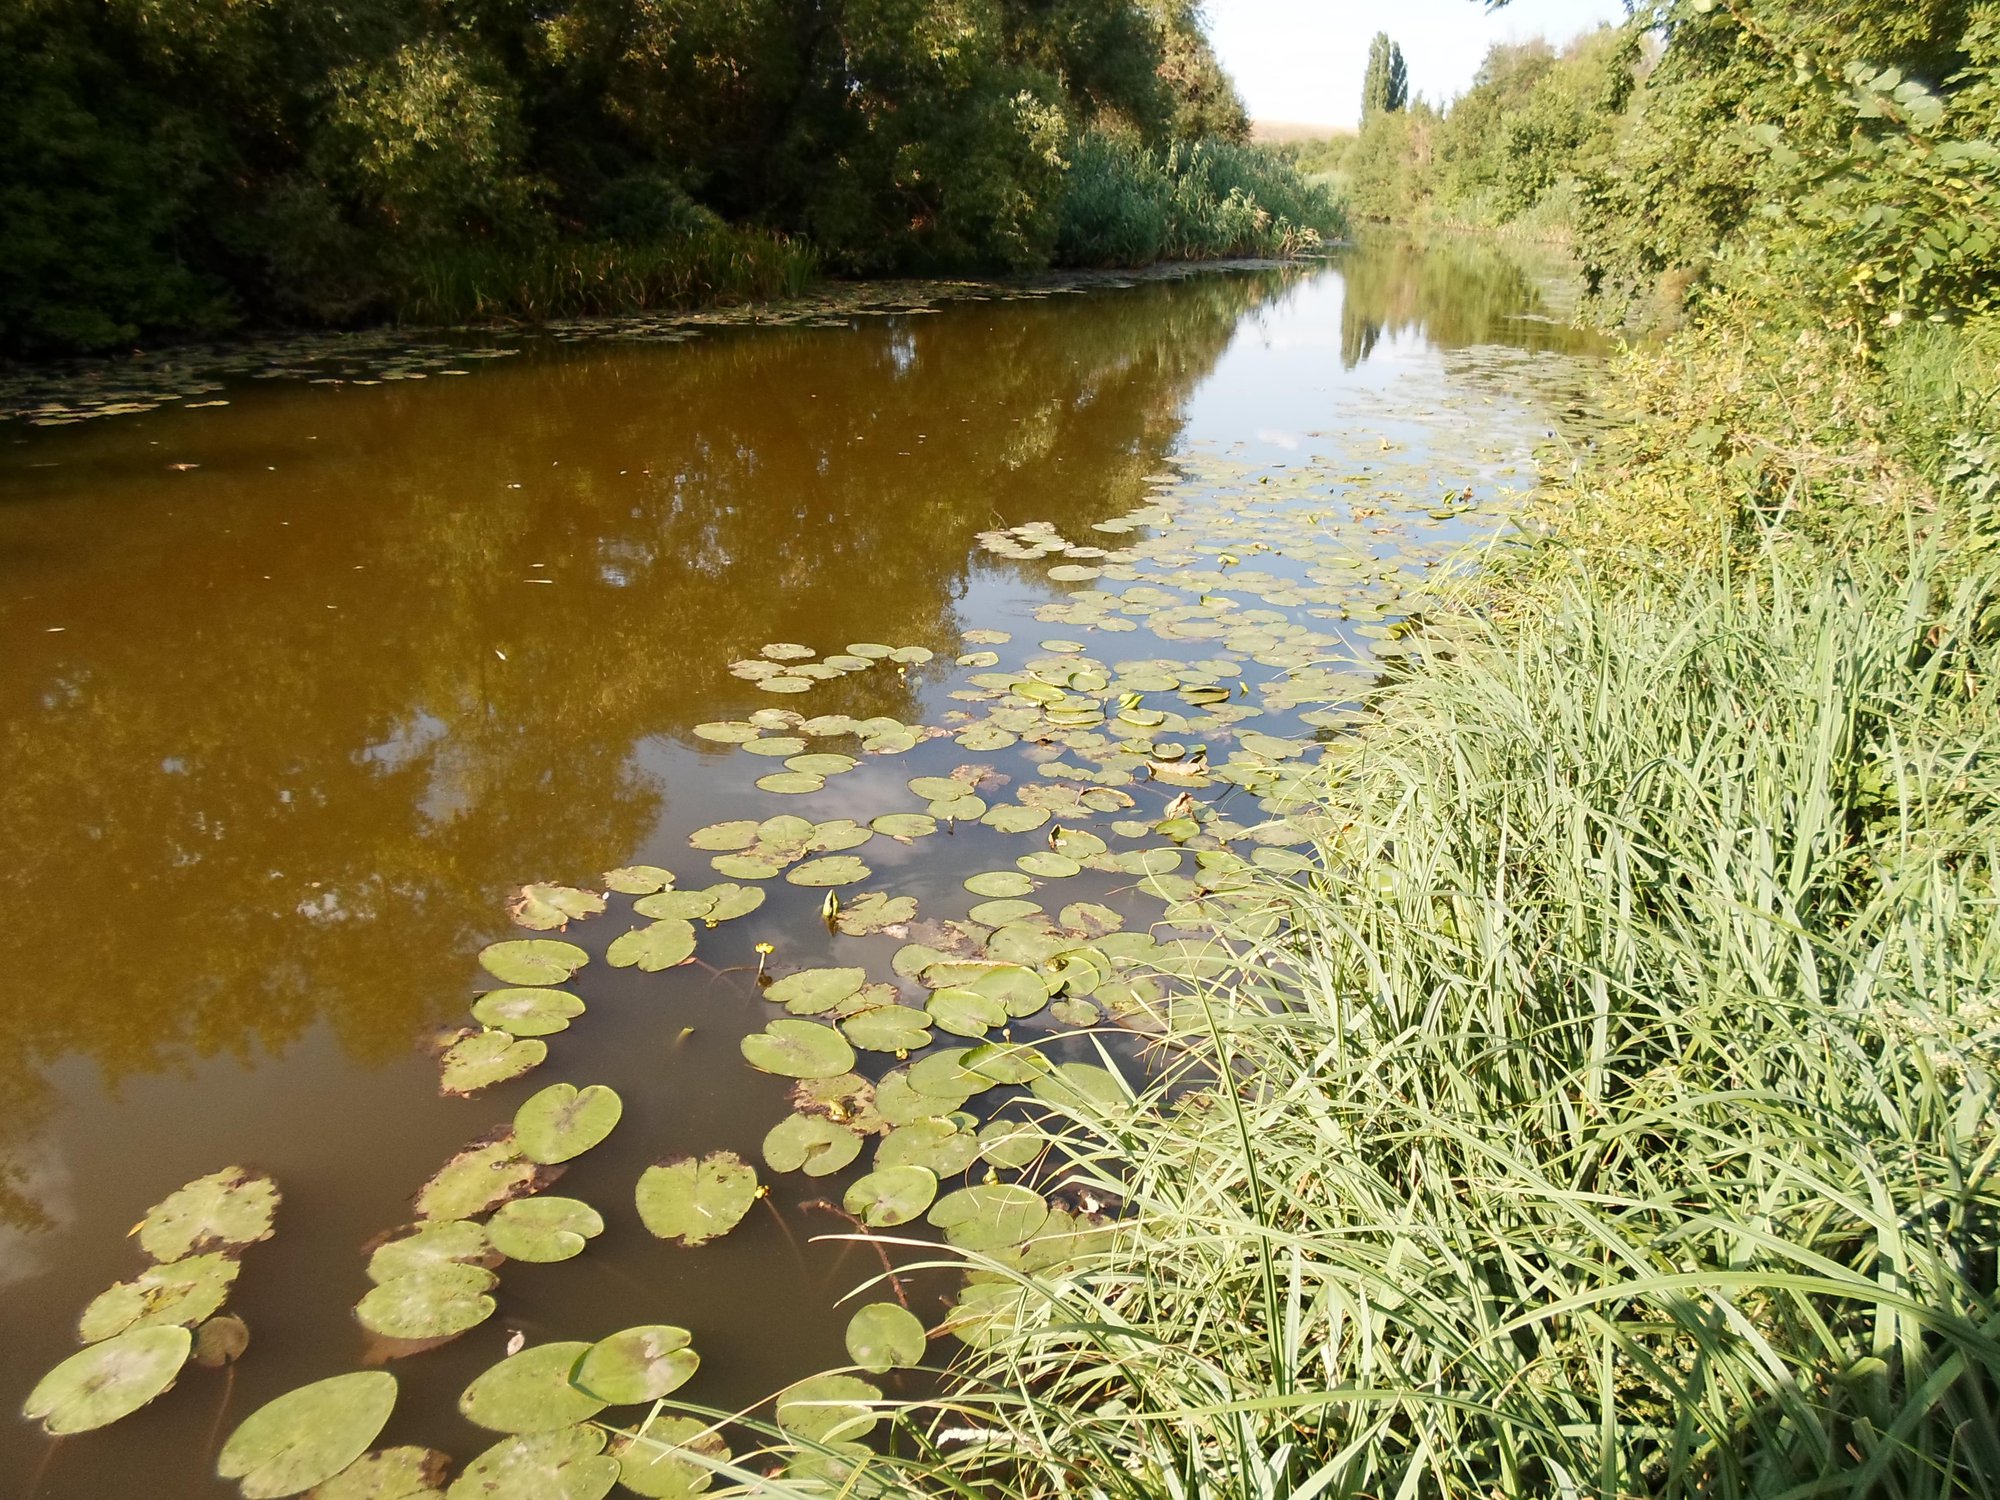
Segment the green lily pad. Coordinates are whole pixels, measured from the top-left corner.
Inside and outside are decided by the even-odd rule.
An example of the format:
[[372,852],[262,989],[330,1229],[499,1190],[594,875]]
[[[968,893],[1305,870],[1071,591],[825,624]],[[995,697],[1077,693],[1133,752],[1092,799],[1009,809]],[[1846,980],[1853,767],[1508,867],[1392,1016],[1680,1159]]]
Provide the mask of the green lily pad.
[[960,1036],[975,1038],[982,1037],[992,1028],[1004,1025],[1009,1017],[1007,1008],[999,1001],[970,988],[952,987],[933,992],[926,1003],[929,1016],[941,1030]]
[[782,759],[798,754],[806,749],[806,740],[796,736],[773,736],[744,743],[742,747],[746,752],[766,757]]
[[769,692],[787,694],[806,692],[812,685],[812,679],[806,677],[780,674],[762,679],[755,684],[761,689]]
[[753,1067],[765,1072],[793,1078],[829,1077],[852,1070],[855,1059],[853,1049],[836,1029],[812,1021],[788,1018],[771,1021],[763,1031],[743,1037],[739,1048]]
[[25,1417],[41,1420],[44,1430],[54,1436],[102,1428],[142,1407],[170,1388],[189,1357],[193,1335],[183,1326],[136,1329],[95,1344],[63,1360],[38,1382],[22,1407]]
[[779,1426],[793,1438],[815,1443],[850,1442],[859,1440],[874,1428],[879,1418],[867,1403],[881,1400],[881,1389],[856,1377],[836,1374],[823,1374],[798,1382],[788,1388],[777,1397],[776,1414]]
[[759,826],[756,820],[728,820],[701,828],[689,836],[689,843],[694,848],[707,851],[734,851],[748,848],[759,841]]
[[1066,878],[1076,875],[1082,867],[1076,859],[1050,851],[1038,851],[1017,859],[1016,865],[1023,873],[1042,878]]
[[873,1373],[883,1373],[896,1368],[913,1368],[921,1364],[927,1345],[927,1337],[922,1323],[907,1309],[895,1303],[881,1302],[862,1306],[850,1320],[844,1338],[853,1364]]
[[1012,899],[1024,897],[1034,889],[1034,882],[1027,875],[1014,871],[994,871],[972,875],[963,882],[964,888],[973,894],[992,899]]
[[740,721],[710,721],[693,726],[693,733],[700,738],[717,743],[740,744],[758,737],[760,730],[754,725]]
[[997,927],[1034,915],[1044,910],[1040,903],[1017,899],[1002,899],[982,902],[972,907],[968,914],[971,920],[986,926]]
[[993,1165],[1013,1169],[1025,1168],[1037,1160],[1049,1144],[1047,1136],[1035,1125],[1022,1121],[994,1120],[980,1130],[977,1138],[980,1157]]
[[91,1344],[133,1330],[199,1323],[218,1311],[226,1301],[240,1269],[240,1263],[223,1252],[211,1252],[148,1268],[131,1280],[117,1283],[91,1300],[79,1319],[79,1338]]
[[520,1154],[535,1163],[552,1164],[567,1161],[596,1146],[610,1134],[622,1116],[622,1099],[606,1085],[590,1085],[580,1090],[567,1082],[545,1087],[522,1104],[514,1118],[514,1132]]
[[891,657],[892,648],[878,643],[850,643],[846,648],[846,654],[875,660]]
[[205,1368],[216,1369],[235,1363],[248,1348],[250,1338],[247,1324],[233,1314],[221,1313],[207,1319],[194,1330],[193,1361]]
[[1021,806],[1014,804],[999,804],[990,808],[981,819],[983,823],[1003,833],[1016,834],[1028,832],[1043,826],[1049,821],[1052,815],[1047,809]]
[[992,752],[1017,744],[1017,734],[989,722],[970,726],[958,735],[955,742],[963,748],[977,752]]
[[367,1330],[398,1340],[441,1340],[464,1332],[489,1318],[497,1306],[489,1294],[498,1278],[484,1266],[444,1262],[385,1280],[372,1287],[356,1306],[355,1317]]
[[863,1050],[896,1053],[904,1053],[920,1049],[930,1043],[930,1016],[923,1010],[898,1004],[889,1004],[861,1010],[839,1020],[840,1029],[852,1045]]
[[620,1433],[614,1437],[610,1451],[620,1464],[619,1484],[626,1490],[650,1500],[695,1500],[711,1487],[715,1472],[689,1455],[697,1453],[722,1463],[731,1455],[719,1435],[698,1419],[690,1417],[655,1417],[638,1433]]
[[565,1030],[572,1019],[584,1012],[585,1006],[579,998],[563,990],[535,987],[513,987],[489,992],[479,997],[472,1006],[472,1015],[486,1028],[520,1037],[541,1037]]
[[789,1096],[794,1108],[803,1114],[814,1115],[864,1135],[879,1133],[888,1128],[875,1106],[873,1085],[857,1072],[824,1079],[800,1080],[794,1083]]
[[722,883],[709,888],[715,902],[704,919],[705,924],[711,926],[746,915],[760,908],[766,899],[763,889],[726,883]]
[[449,1489],[445,1500],[603,1500],[619,1478],[619,1461],[602,1454],[608,1435],[597,1426],[579,1425],[506,1437],[475,1457]]
[[927,1222],[944,1232],[949,1243],[964,1249],[990,1251],[1019,1244],[1033,1236],[1049,1218],[1049,1205],[1039,1194],[1020,1184],[988,1183],[958,1190],[939,1199],[927,1214]]
[[467,1146],[447,1162],[418,1192],[414,1200],[419,1217],[428,1220],[455,1220],[473,1217],[532,1190],[540,1180],[541,1168],[521,1157],[511,1132],[503,1132],[494,1138]]
[[1058,1065],[1051,1071],[1033,1080],[1030,1091],[1045,1102],[1061,1104],[1095,1113],[1113,1113],[1121,1111],[1129,1104],[1130,1097],[1116,1076],[1100,1065],[1079,1062],[1066,1062]]
[[1017,964],[997,964],[968,979],[964,987],[999,1003],[1010,1017],[1020,1018],[1036,1014],[1048,1003],[1049,993],[1046,983],[1035,970]]
[[235,1165],[187,1183],[149,1210],[138,1231],[141,1248],[156,1261],[176,1261],[197,1252],[243,1247],[270,1238],[281,1196],[270,1176]]
[[446,1219],[420,1226],[412,1233],[385,1243],[373,1250],[365,1270],[370,1280],[379,1283],[444,1265],[476,1262],[485,1258],[491,1251],[483,1225],[467,1219]]
[[448,1454],[418,1446],[401,1446],[367,1453],[332,1479],[314,1488],[306,1500],[443,1500],[442,1483],[450,1463]]
[[843,855],[836,855],[807,861],[789,870],[784,878],[791,884],[809,887],[835,887],[857,883],[867,879],[872,872],[858,857]]
[[580,1341],[560,1341],[532,1346],[489,1367],[468,1385],[457,1402],[460,1413],[474,1424],[494,1431],[518,1434],[549,1431],[588,1421],[607,1403],[571,1384],[570,1373],[592,1346]]
[[871,820],[870,827],[876,833],[905,842],[934,834],[937,829],[937,820],[927,814],[895,813],[882,815]]
[[970,1116],[933,1116],[895,1127],[878,1145],[874,1163],[878,1171],[900,1166],[920,1166],[943,1178],[963,1173],[977,1157],[977,1137],[965,1126]]
[[608,889],[624,894],[645,896],[673,887],[676,878],[673,872],[662,867],[650,865],[634,865],[607,871],[602,878]]
[[939,1178],[928,1167],[912,1164],[878,1168],[852,1183],[842,1198],[845,1209],[871,1227],[892,1227],[912,1221],[924,1213],[936,1197]]
[[1056,919],[1064,928],[1088,938],[1102,937],[1125,927],[1124,917],[1115,910],[1097,903],[1079,902],[1063,907]]
[[866,982],[866,970],[858,967],[800,969],[775,981],[765,990],[765,998],[801,1015],[831,1013],[849,996],[859,991]]
[[1038,966],[1072,941],[1055,933],[1043,919],[1008,924],[996,930],[988,940],[986,947],[987,954],[995,960],[1022,966]]
[[1029,1084],[1049,1071],[1051,1065],[1041,1053],[1031,1046],[998,1042],[990,1042],[967,1050],[959,1061],[959,1067],[969,1077],[986,1080],[990,1085],[1014,1085]]
[[802,795],[814,793],[824,789],[825,781],[822,776],[787,770],[782,772],[772,773],[757,779],[755,785],[760,789],[770,793],[785,795]]
[[517,925],[533,930],[560,930],[573,920],[579,920],[603,912],[606,906],[605,898],[600,894],[572,887],[537,884],[531,884],[523,887],[508,909],[510,917]]
[[805,843],[805,853],[833,853],[861,846],[874,838],[874,830],[851,819],[832,819],[815,824]]
[[970,822],[979,820],[987,813],[988,805],[982,797],[968,793],[952,797],[936,799],[927,805],[927,813],[936,818],[953,822]]
[[556,1195],[515,1200],[503,1205],[490,1219],[486,1228],[493,1248],[511,1259],[531,1263],[552,1263],[568,1260],[581,1253],[589,1240],[604,1232],[604,1220],[594,1208],[580,1200]]
[[584,950],[568,942],[550,939],[529,939],[498,942],[487,947],[479,956],[479,962],[488,972],[509,985],[532,986],[560,984],[588,963],[588,955]]
[[975,1349],[988,1349],[1019,1333],[1030,1294],[1026,1288],[1013,1280],[970,1283],[961,1291],[944,1325],[956,1338]]
[[595,1342],[578,1360],[570,1376],[571,1384],[612,1406],[654,1402],[682,1386],[695,1374],[700,1362],[686,1329],[670,1325],[647,1325],[628,1328]]
[[636,915],[655,921],[677,918],[688,922],[708,916],[714,908],[715,896],[711,891],[704,889],[668,890],[649,896],[634,903],[633,910]]
[[1097,1006],[1088,1000],[1064,999],[1050,1004],[1049,1011],[1051,1017],[1065,1026],[1084,1028],[1095,1026],[1101,1021],[1102,1015]]
[[823,778],[843,774],[854,769],[859,763],[855,757],[835,752],[815,752],[792,756],[785,761],[786,768],[792,772]]
[[993,1080],[969,1072],[962,1064],[972,1049],[947,1047],[938,1049],[913,1063],[907,1074],[910,1087],[920,1094],[961,1102],[997,1085]]
[[851,1163],[860,1152],[861,1138],[852,1131],[821,1117],[793,1113],[767,1133],[763,1143],[763,1153],[766,1163],[776,1172],[802,1171],[810,1177],[826,1176],[841,1170]]
[[698,1246],[727,1232],[742,1220],[760,1192],[755,1171],[732,1152],[723,1151],[698,1159],[688,1158],[656,1164],[642,1173],[635,1194],[638,1211],[648,1231],[660,1239],[677,1240],[689,1247]]
[[835,924],[839,931],[850,936],[866,936],[881,933],[908,923],[917,917],[918,904],[915,898],[906,896],[893,897],[880,893],[867,893],[844,905],[835,917]]
[[546,1044],[537,1038],[521,1038],[501,1029],[463,1033],[440,1054],[440,1091],[445,1095],[467,1096],[522,1075],[543,1063],[547,1054]]
[[926,663],[933,659],[934,653],[927,648],[916,646],[903,646],[890,651],[888,659],[893,663],[909,665]]
[[637,967],[646,972],[659,972],[679,965],[692,956],[696,946],[695,930],[689,922],[680,918],[666,918],[623,934],[611,943],[605,956],[613,967]]
[[386,1424],[397,1399],[397,1379],[384,1371],[363,1371],[331,1377],[288,1392],[261,1407],[236,1428],[218,1455],[217,1472],[225,1479],[236,1479],[246,1500],[270,1500],[295,1495],[335,1477],[366,1452]]

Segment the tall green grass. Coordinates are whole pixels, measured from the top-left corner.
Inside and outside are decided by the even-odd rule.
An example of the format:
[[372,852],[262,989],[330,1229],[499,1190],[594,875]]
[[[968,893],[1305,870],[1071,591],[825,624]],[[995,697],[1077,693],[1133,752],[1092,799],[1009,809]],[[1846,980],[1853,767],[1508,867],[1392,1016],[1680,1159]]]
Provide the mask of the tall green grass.
[[843,1492],[1117,1497],[1554,1496],[1956,1496],[2000,1493],[2000,1178],[2000,759],[1992,642],[1979,631],[1996,575],[1956,576],[1928,553],[1893,566],[1792,552],[1613,589],[1574,579],[1504,631],[1467,620],[1447,655],[1393,685],[1324,793],[1319,871],[1263,893],[1287,918],[1281,936],[1236,942],[1227,969],[1167,1012],[1162,1073],[1128,1109],[1070,1111],[1065,1188],[1125,1205],[1092,1250],[1052,1273],[978,1262],[991,1322],[937,1403],[906,1409],[892,1456],[841,1458]]

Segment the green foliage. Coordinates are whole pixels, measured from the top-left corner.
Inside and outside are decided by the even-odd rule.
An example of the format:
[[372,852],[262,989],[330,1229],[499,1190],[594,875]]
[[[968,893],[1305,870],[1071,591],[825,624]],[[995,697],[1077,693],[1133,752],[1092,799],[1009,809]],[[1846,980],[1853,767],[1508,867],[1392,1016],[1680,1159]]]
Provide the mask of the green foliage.
[[1385,32],[1377,32],[1371,41],[1364,77],[1361,111],[1364,122],[1375,116],[1401,110],[1408,104],[1408,80],[1406,63],[1400,48]]

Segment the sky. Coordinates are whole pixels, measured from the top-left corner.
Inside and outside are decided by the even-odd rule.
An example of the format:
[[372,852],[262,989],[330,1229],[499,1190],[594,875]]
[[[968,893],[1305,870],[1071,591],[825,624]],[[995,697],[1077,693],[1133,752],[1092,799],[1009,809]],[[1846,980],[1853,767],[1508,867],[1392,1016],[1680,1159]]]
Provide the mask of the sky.
[[1338,126],[1356,125],[1368,43],[1377,30],[1386,30],[1404,51],[1412,94],[1443,102],[1466,89],[1491,43],[1545,36],[1560,43],[1602,21],[1623,19],[1621,0],[1519,0],[1491,13],[1477,0],[1209,0],[1206,9],[1212,39],[1223,65],[1233,74],[1253,119]]

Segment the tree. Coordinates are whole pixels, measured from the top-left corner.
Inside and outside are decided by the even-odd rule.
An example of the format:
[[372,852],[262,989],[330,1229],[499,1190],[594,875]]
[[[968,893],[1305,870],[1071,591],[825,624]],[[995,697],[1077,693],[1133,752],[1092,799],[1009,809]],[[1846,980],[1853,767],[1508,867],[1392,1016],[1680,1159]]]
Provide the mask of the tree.
[[1364,122],[1375,115],[1403,110],[1408,100],[1407,68],[1400,47],[1384,32],[1378,32],[1371,42],[1363,89],[1362,114]]

